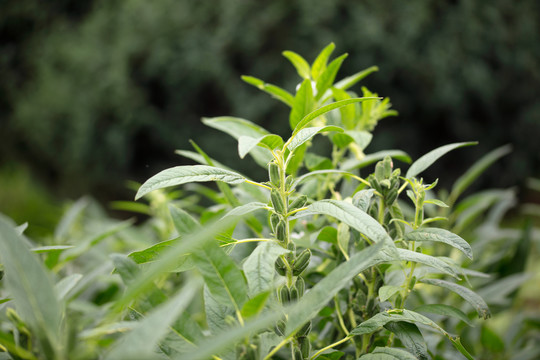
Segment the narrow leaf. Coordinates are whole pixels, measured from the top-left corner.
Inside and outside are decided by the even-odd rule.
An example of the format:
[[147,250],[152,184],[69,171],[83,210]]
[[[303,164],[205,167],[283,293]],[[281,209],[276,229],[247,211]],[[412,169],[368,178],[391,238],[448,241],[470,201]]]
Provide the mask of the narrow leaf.
[[253,317],[261,313],[265,306],[270,294],[270,291],[266,291],[260,293],[249,300],[245,303],[241,310],[241,314],[243,318],[247,319],[248,318]]
[[[359,359],[367,360],[372,359],[385,359],[387,358],[393,360],[418,360],[418,358],[414,356],[410,353],[405,350],[397,348],[383,347],[376,347],[372,352],[372,353],[361,356]],[[388,356],[380,358],[376,356]],[[367,357],[372,356],[374,357]]]
[[464,142],[458,143],[450,144],[437,148],[424,155],[417,160],[411,165],[406,174],[406,178],[411,178],[415,177],[426,169],[434,163],[434,162],[447,153],[455,149],[467,146],[476,145],[478,142]]
[[192,233],[199,229],[200,225],[198,221],[192,217],[192,216],[182,209],[172,204],[169,204],[169,210],[175,227],[179,235],[187,235]]
[[332,42],[324,48],[317,57],[314,61],[311,67],[311,76],[314,80],[318,80],[319,76],[323,73],[326,68],[328,60],[331,54],[335,48],[335,44]]
[[473,258],[472,248],[466,241],[457,235],[447,230],[438,228],[421,228],[405,234],[404,238],[408,241],[427,241],[440,242],[445,243],[454,247],[463,252],[469,259]]
[[342,128],[335,126],[325,126],[323,127],[311,127],[305,128],[299,131],[293,139],[289,142],[287,147],[291,153],[298,147],[303,144],[314,136],[319,133],[333,131],[339,132],[343,132]]
[[316,100],[319,100],[332,85],[344,59],[348,56],[348,54],[344,54],[339,57],[333,60],[324,71],[320,76],[316,83],[317,93],[315,97]]
[[391,312],[382,312],[363,322],[351,331],[351,335],[360,335],[372,333],[378,330],[389,322],[394,322],[403,321],[416,324],[421,324],[427,326],[440,333],[446,336],[449,334],[433,321],[426,317],[413,311],[404,309],[399,311],[397,309]]
[[381,303],[387,300],[402,289],[398,286],[387,285],[380,287],[378,292]]
[[80,274],[72,274],[68,276],[59,281],[55,286],[55,290],[57,293],[59,300],[66,300],[69,293],[82,278],[84,276]]
[[489,318],[491,315],[489,308],[484,300],[477,294],[471,290],[463,286],[443,280],[437,279],[422,279],[421,282],[445,288],[456,293],[472,305],[476,310],[479,316],[485,319]]
[[245,76],[241,76],[242,80],[249,84],[254,86],[263,91],[269,94],[273,97],[281,101],[292,108],[294,101],[294,97],[287,91],[279,87],[272,84],[266,83],[264,81],[259,79],[252,76],[247,76],[243,75]]
[[239,155],[242,159],[249,153],[258,146],[265,147],[272,150],[283,145],[283,139],[278,135],[268,134],[261,137],[256,138],[248,136],[242,136],[238,138],[238,149]]
[[366,155],[362,160],[354,159],[346,160],[341,164],[340,168],[341,170],[350,171],[363,168],[383,159],[387,156],[389,156],[394,159],[407,163],[411,162],[410,156],[404,152],[400,150],[386,150]]
[[197,267],[203,276],[206,284],[214,299],[218,302],[225,305],[232,305],[238,312],[247,300],[247,288],[244,277],[232,259],[214,242],[208,244],[199,251],[193,254],[194,260]]
[[445,316],[448,316],[456,318],[464,322],[470,326],[474,326],[464,312],[459,309],[449,305],[443,304],[426,304],[418,307],[413,310],[416,312],[423,312]]
[[152,191],[172,186],[179,185],[190,182],[197,182],[220,181],[232,184],[237,184],[245,181],[244,177],[234,172],[214,167],[202,165],[191,165],[187,166],[178,166],[164,170],[147,180],[139,189],[135,198],[136,200]]
[[194,295],[198,292],[200,285],[191,281],[186,284],[174,297],[153,311],[136,325],[137,326],[114,344],[112,349],[105,357],[106,360],[123,359],[147,359],[156,358],[155,348],[160,340],[166,336],[170,326],[181,313],[186,309]]
[[373,66],[369,68],[359,72],[351,76],[345,78],[341,80],[334,85],[337,88],[345,90],[351,87],[372,73],[377,71],[379,70],[377,66]]
[[281,54],[285,57],[291,62],[296,69],[298,73],[301,77],[305,79],[309,79],[310,77],[310,67],[306,60],[303,57],[296,53],[292,51],[285,51]]
[[3,280],[4,285],[9,292],[22,319],[33,329],[33,333],[37,335],[42,345],[42,350],[51,349],[55,353],[47,355],[62,357],[60,353],[62,347],[60,333],[62,311],[52,282],[44,266],[32,252],[28,249],[12,227],[4,219],[0,218],[0,258],[4,268],[5,276]]
[[387,323],[384,327],[388,330],[395,334],[401,342],[408,350],[412,354],[419,360],[426,360],[430,359],[428,354],[427,345],[425,340],[422,334],[416,325],[412,323],[401,321],[393,322]]
[[454,278],[459,279],[459,275],[455,272],[454,268],[447,263],[435,257],[428,255],[412,251],[405,249],[397,248],[401,260],[410,261],[427,265],[442,271],[443,272],[454,277]]
[[306,127],[311,121],[320,116],[332,110],[354,103],[360,102],[381,99],[376,97],[370,97],[368,98],[353,98],[345,100],[338,101],[321,107],[313,111],[302,118],[294,128],[293,136],[297,134],[300,130]]
[[301,84],[296,94],[292,108],[289,117],[289,121],[291,129],[294,129],[304,116],[311,112],[313,108],[314,104],[313,92],[312,85],[311,81],[306,79]]

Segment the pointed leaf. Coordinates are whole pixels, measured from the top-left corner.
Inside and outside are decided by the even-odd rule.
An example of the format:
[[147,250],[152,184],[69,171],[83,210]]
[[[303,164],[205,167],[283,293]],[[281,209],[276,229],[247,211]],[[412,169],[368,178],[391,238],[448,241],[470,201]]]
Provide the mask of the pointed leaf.
[[[395,360],[418,360],[418,358],[414,356],[410,353],[405,350],[397,348],[383,347],[376,347],[372,352],[372,353],[361,356],[359,359],[366,360],[384,359]],[[384,357],[378,357],[382,355]]]
[[110,352],[105,356],[105,360],[124,359],[147,359],[156,358],[155,348],[160,340],[166,336],[170,326],[181,313],[186,309],[194,295],[198,292],[200,285],[191,281],[178,291],[176,295],[164,304],[155,309],[147,316],[138,323],[136,327],[114,344]]
[[335,44],[332,42],[324,48],[317,57],[314,61],[311,67],[311,76],[314,80],[318,80],[319,76],[323,73],[326,68],[328,60],[331,54],[335,48]]
[[415,324],[402,321],[397,322],[393,322],[387,323],[384,327],[396,335],[403,345],[411,353],[419,360],[426,360],[430,359],[428,354],[427,345],[422,334],[418,328]]
[[175,227],[179,235],[187,235],[192,233],[199,229],[200,229],[200,225],[198,221],[192,217],[192,216],[182,209],[172,204],[169,204],[169,210]]
[[243,264],[243,268],[248,284],[250,290],[250,294],[254,295],[272,289],[275,271],[274,266],[277,257],[287,252],[288,251],[274,242],[264,242],[259,244],[247,258]]
[[315,97],[316,100],[319,100],[332,85],[344,59],[348,56],[348,54],[344,54],[339,57],[333,60],[324,71],[320,76],[316,83],[317,93]]
[[302,119],[302,118],[313,110],[314,102],[312,85],[311,81],[306,79],[301,84],[295,96],[293,105],[289,117],[289,122],[292,130],[297,126],[297,125]]
[[463,286],[443,280],[437,279],[422,279],[421,282],[445,288],[456,293],[472,305],[476,310],[479,316],[485,319],[489,318],[491,315],[489,308],[484,300],[477,294],[471,290]]
[[238,312],[247,300],[247,287],[244,277],[232,259],[214,242],[208,244],[201,250],[193,254],[193,258],[197,267],[203,276],[206,284],[214,299],[218,302],[225,305],[232,305]]
[[272,84],[266,83],[262,80],[259,79],[252,76],[241,76],[242,80],[249,84],[254,86],[263,91],[269,94],[273,97],[281,101],[292,108],[294,101],[294,97],[287,91],[279,87]]
[[450,144],[437,148],[424,155],[414,162],[407,171],[406,178],[411,178],[415,177],[426,169],[434,163],[434,162],[447,153],[455,149],[467,146],[476,145],[478,142],[464,142],[458,143]]
[[270,291],[266,291],[258,294],[249,300],[245,303],[241,310],[241,314],[243,318],[247,319],[248,318],[253,317],[261,313],[265,306],[270,294]]
[[438,228],[419,228],[421,229],[414,230],[404,235],[405,240],[410,241],[429,241],[440,242],[445,243],[454,247],[463,252],[469,259],[473,258],[472,248],[466,241],[457,235],[447,230]]
[[341,80],[334,85],[337,88],[345,90],[351,87],[372,73],[379,70],[377,66],[373,66],[369,68],[359,72],[351,76],[345,78]]
[[440,333],[446,336],[449,334],[433,321],[426,317],[413,311],[404,309],[400,310],[395,309],[391,312],[382,312],[363,322],[349,333],[354,336],[372,333],[378,330],[389,322],[398,322],[402,321],[417,324],[421,324],[427,326]]
[[175,150],[175,154],[185,157],[194,161],[200,164],[205,165],[213,166],[224,169],[233,171],[232,170],[232,169],[213,159],[210,160],[212,160],[212,164],[211,164],[201,155],[195,152],[186,150]]
[[[341,120],[342,124],[347,130],[351,130],[355,128],[358,121],[357,112],[357,104],[352,104],[347,106],[340,108]],[[337,101],[348,99],[352,96],[344,90],[335,88],[336,87],[331,87],[331,91],[334,98]]]
[[387,156],[389,156],[394,159],[407,163],[411,162],[410,156],[404,152],[400,150],[386,150],[367,155],[361,160],[356,159],[352,159],[344,161],[341,166],[341,170],[350,171],[356,169],[360,169],[383,159]]
[[449,305],[443,304],[426,304],[418,307],[413,310],[416,312],[423,312],[445,316],[448,316],[456,318],[464,322],[470,326],[474,326],[464,312],[459,309]]
[[387,300],[402,289],[398,286],[386,285],[381,287],[380,287],[378,292],[381,303]]
[[68,276],[59,281],[55,286],[55,291],[57,292],[59,300],[66,300],[69,293],[82,278],[84,276],[80,274],[72,274]]
[[301,130],[306,127],[309,123],[318,117],[332,110],[354,103],[366,101],[371,101],[376,100],[381,98],[373,97],[368,98],[353,98],[345,100],[338,101],[321,107],[311,112],[303,117],[294,128],[293,136],[297,134]]
[[267,206],[268,205],[260,202],[252,202],[247,204],[239,206],[233,209],[227,213],[224,217],[233,216],[241,216],[252,212],[257,210],[266,208]]
[[352,199],[352,201],[353,205],[357,207],[361,210],[365,212],[367,212],[369,208],[370,203],[375,191],[374,189],[370,189],[366,190],[362,190],[355,193]]
[[405,249],[397,248],[401,260],[414,262],[419,263],[430,266],[439,270],[445,273],[454,277],[454,278],[459,279],[459,277],[454,268],[447,263],[433,256],[428,255],[412,251]]
[[283,139],[278,135],[268,134],[261,137],[256,138],[248,136],[242,136],[238,138],[238,149],[239,155],[242,159],[249,153],[258,146],[265,147],[272,150],[283,145]]
[[296,69],[298,73],[301,77],[305,79],[309,79],[310,77],[310,67],[306,60],[303,57],[296,53],[292,51],[285,51],[281,54],[285,57],[291,62]]
[[59,352],[62,347],[60,333],[62,310],[50,277],[41,261],[29,250],[11,225],[7,223],[4,219],[0,218],[0,258],[5,274],[3,284],[9,292],[20,316],[32,328],[42,345],[42,352],[52,348],[53,354],[47,354],[52,357],[62,357]]
[[303,144],[314,136],[319,133],[333,131],[339,132],[343,132],[342,128],[335,126],[325,126],[323,127],[311,127],[305,128],[299,131],[296,135],[289,143],[287,147],[291,153],[298,147]]
[[163,188],[182,184],[192,182],[222,181],[231,184],[237,184],[245,181],[244,177],[234,172],[214,167],[202,165],[191,165],[189,166],[178,166],[164,170],[147,180],[139,189],[135,198],[136,200],[152,191]]

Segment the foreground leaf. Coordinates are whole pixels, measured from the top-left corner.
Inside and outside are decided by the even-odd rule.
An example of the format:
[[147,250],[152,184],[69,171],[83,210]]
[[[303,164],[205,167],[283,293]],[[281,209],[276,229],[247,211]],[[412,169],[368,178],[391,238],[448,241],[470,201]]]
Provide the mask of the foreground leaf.
[[425,312],[444,316],[448,316],[456,318],[463,321],[470,326],[474,326],[464,312],[452,306],[444,304],[426,304],[418,307],[413,310],[416,312]]
[[325,126],[323,127],[310,127],[300,130],[297,134],[287,146],[291,153],[298,147],[303,144],[317,134],[323,132],[335,131],[339,132],[343,132],[342,128],[335,126]]
[[39,339],[42,352],[51,358],[62,358],[61,352],[63,347],[61,343],[60,329],[63,310],[60,305],[54,286],[44,266],[38,259],[25,245],[12,227],[0,217],[0,258],[2,262],[5,274],[3,281],[6,288],[9,292],[20,316],[33,330]]
[[139,189],[136,195],[135,200],[139,199],[150,192],[159,189],[191,182],[198,182],[221,181],[231,184],[238,184],[245,181],[244,177],[234,172],[219,168],[203,165],[189,165],[187,166],[178,166],[164,170],[155,175],[146,181]]
[[428,352],[427,345],[425,340],[422,334],[416,325],[412,323],[401,321],[393,322],[387,323],[384,327],[388,330],[395,334],[401,342],[409,351],[412,354],[419,360],[426,360],[430,359]]
[[372,353],[361,356],[358,360],[419,360],[410,353],[402,349],[397,348],[383,347],[376,347]]
[[406,174],[406,178],[411,178],[415,177],[426,169],[442,156],[451,151],[458,148],[467,146],[476,145],[478,142],[464,142],[458,143],[450,144],[437,148],[424,155],[414,162],[408,170]]
[[438,228],[421,228],[405,234],[404,238],[408,241],[427,241],[440,242],[445,243],[452,246],[456,248],[462,252],[470,259],[474,258],[473,257],[472,249],[468,242],[463,239],[457,235],[447,230]]
[[245,274],[251,294],[254,295],[262,292],[271,290],[272,288],[275,271],[274,264],[278,256],[287,252],[287,250],[274,242],[264,242],[259,244],[247,258],[243,265],[244,274]]
[[242,136],[238,138],[238,149],[239,155],[242,159],[249,153],[258,146],[266,147],[270,150],[272,150],[283,145],[283,139],[278,135],[272,134],[268,134],[257,138],[249,136]]
[[397,250],[401,259],[405,261],[410,261],[423,264],[438,269],[447,274],[452,276],[457,279],[460,279],[454,268],[447,263],[433,256],[412,251],[405,249],[398,248]]

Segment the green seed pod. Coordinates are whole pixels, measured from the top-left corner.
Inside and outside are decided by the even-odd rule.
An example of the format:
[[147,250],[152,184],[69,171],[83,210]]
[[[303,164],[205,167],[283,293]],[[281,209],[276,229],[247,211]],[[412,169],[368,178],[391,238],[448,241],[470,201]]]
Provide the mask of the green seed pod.
[[299,297],[301,297],[304,295],[305,289],[305,282],[303,278],[301,277],[297,277],[295,284],[296,285],[294,285],[298,292]]
[[284,203],[282,198],[280,194],[276,190],[272,190],[271,193],[271,201],[274,208],[277,213],[281,214],[285,214],[286,212]]
[[270,222],[272,230],[272,231],[276,231],[276,227],[278,224],[280,220],[280,218],[277,214],[273,213],[272,214],[270,217]]
[[412,291],[415,285],[417,280],[416,276],[413,276],[411,280],[409,285],[408,290]]
[[298,331],[297,336],[299,337],[306,336],[310,333],[312,325],[311,321],[309,321]]
[[280,290],[279,295],[280,302],[284,305],[285,305],[290,302],[291,298],[290,296],[290,292],[289,288],[285,285],[283,286],[282,286]]
[[377,192],[382,193],[382,188],[379,182],[375,176],[371,175],[368,178],[369,183],[371,187],[372,188],[376,190]]
[[296,276],[300,275],[307,267],[309,263],[311,257],[311,253],[310,249],[305,249],[297,258],[294,262],[293,265],[293,275]]
[[291,302],[295,302],[296,301],[300,298],[299,293],[297,288],[293,286],[290,290],[290,298]]
[[268,167],[269,173],[269,177],[271,184],[275,186],[275,187],[279,187],[280,185],[280,174],[279,167],[275,162],[271,162]]
[[292,211],[304,207],[307,202],[307,196],[305,195],[301,195],[292,202],[289,207],[289,211]]
[[287,240],[286,225],[284,221],[280,221],[277,226],[276,228],[275,235],[278,240],[282,242],[286,242]]
[[298,339],[300,347],[301,352],[304,359],[308,359],[311,351],[311,347],[310,340],[306,337],[299,337]]
[[296,246],[293,242],[289,242],[287,245],[287,249],[293,253],[296,251]]
[[384,200],[386,205],[392,205],[397,198],[398,194],[398,189],[396,188],[392,188],[385,197]]
[[393,165],[392,160],[390,156],[386,156],[383,161],[384,170],[384,174],[385,178],[390,178],[392,171]]
[[299,348],[295,348],[294,352],[294,356],[295,360],[304,360],[304,358],[300,349]]
[[282,320],[279,320],[276,324],[276,325],[274,329],[277,335],[280,336],[284,336],[286,327],[286,323]]
[[287,265],[283,257],[279,256],[276,260],[274,266],[275,264],[275,269],[278,274],[282,276],[286,276],[287,269]]
[[374,173],[377,180],[380,181],[384,179],[385,179],[385,170],[384,165],[382,161],[381,161],[377,163],[375,167],[375,171]]

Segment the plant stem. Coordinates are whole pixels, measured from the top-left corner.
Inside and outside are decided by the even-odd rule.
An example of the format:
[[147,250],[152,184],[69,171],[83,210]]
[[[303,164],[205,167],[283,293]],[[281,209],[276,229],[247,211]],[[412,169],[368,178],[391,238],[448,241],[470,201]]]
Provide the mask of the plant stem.
[[348,336],[338,341],[323,348],[318,351],[313,355],[312,355],[310,359],[315,359],[323,352],[333,347],[343,343],[349,340],[351,338]]

